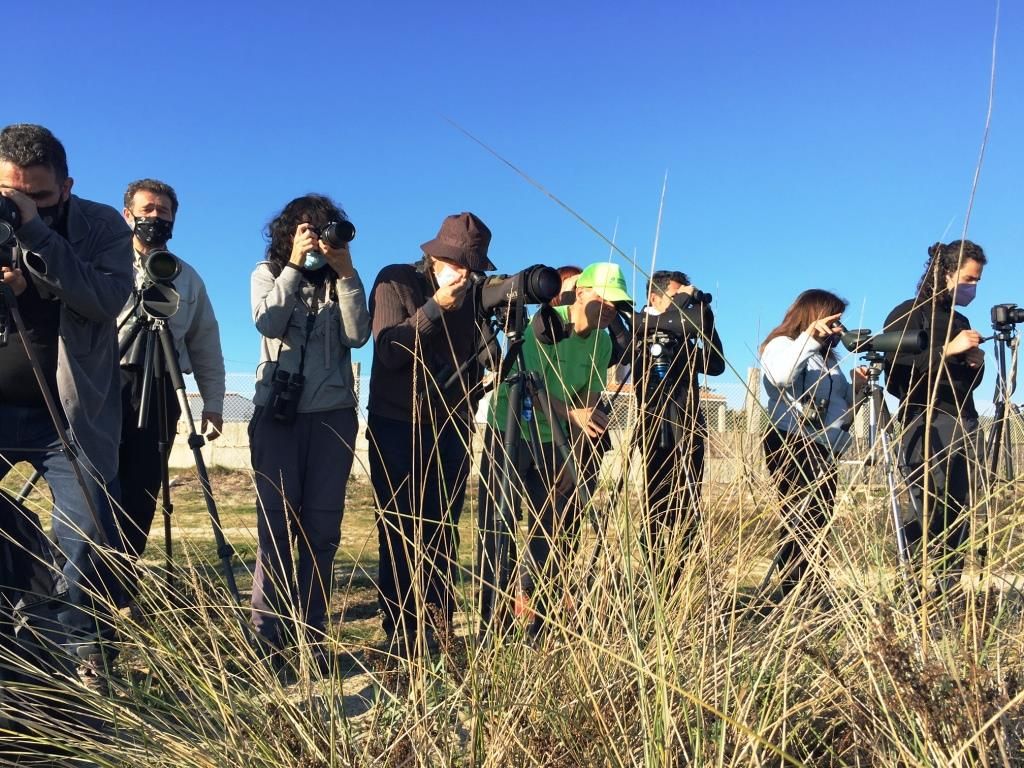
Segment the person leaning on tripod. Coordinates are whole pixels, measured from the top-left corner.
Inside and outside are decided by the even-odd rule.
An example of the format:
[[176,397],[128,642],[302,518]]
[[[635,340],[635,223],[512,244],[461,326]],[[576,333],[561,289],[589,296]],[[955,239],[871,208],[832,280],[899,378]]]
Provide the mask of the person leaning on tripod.
[[[258,548],[252,600],[252,621],[268,653],[279,652],[304,630],[310,642],[322,642],[328,616],[334,558],[337,550],[357,429],[357,398],[350,351],[365,344],[371,331],[364,287],[353,263],[348,243],[355,234],[344,212],[326,196],[311,194],[291,200],[267,226],[267,259],[258,264],[251,277],[251,301],[255,326],[262,336],[255,398],[256,409],[249,426],[250,447],[258,498]],[[297,615],[303,626],[283,625],[281,617]],[[317,657],[325,667],[328,657],[321,647]],[[298,549],[297,563],[293,570],[293,543]]]
[[[3,284],[11,289],[26,326],[26,339],[10,338],[0,351],[0,479],[19,461],[28,461],[44,476],[54,498],[53,533],[66,562],[62,570],[68,585],[66,608],[59,614],[68,634],[69,647],[81,661],[79,673],[84,683],[102,689],[105,669],[114,653],[107,598],[117,599],[119,591],[107,556],[98,551],[118,544],[112,508],[117,500],[118,439],[121,415],[115,319],[132,288],[130,231],[114,209],[73,196],[64,147],[45,127],[20,123],[0,130],[0,194],[17,208],[19,220],[12,264],[3,268]],[[80,485],[21,342],[31,345],[58,411],[54,416],[68,428],[85,478]]]
[[487,256],[492,233],[476,215],[465,212],[445,218],[436,237],[421,246],[424,256],[420,263],[387,265],[378,275],[370,297],[374,344],[368,411],[368,428],[370,473],[378,510],[379,569],[378,586],[384,628],[394,653],[408,655],[449,631],[456,600],[454,584],[458,562],[458,527],[469,473],[469,441],[484,368],[479,358],[483,338],[472,277],[495,268]]
[[821,288],[802,292],[787,311],[780,325],[770,332],[760,350],[765,389],[768,396],[767,412],[770,422],[763,438],[765,461],[781,497],[783,522],[777,559],[783,595],[794,589],[821,551],[820,537],[834,506],[839,456],[849,447],[855,387],[860,388],[865,380],[865,370],[859,367],[852,372],[853,386],[840,368],[834,349],[844,329],[839,320],[848,302]]
[[[542,318],[539,314],[523,333],[522,361],[526,371],[536,375],[538,385],[525,406],[530,418],[521,418],[518,454],[510,458],[514,476],[510,478],[508,499],[502,493],[505,431],[508,422],[509,384],[502,382],[489,410],[485,455],[481,456],[477,568],[481,586],[479,599],[482,620],[486,626],[493,619],[494,587],[506,588],[509,574],[500,571],[508,566],[497,561],[500,506],[508,505],[503,522],[512,533],[523,493],[527,500],[527,560],[520,568],[521,599],[528,601],[536,616],[531,632],[539,630],[548,605],[562,591],[564,568],[575,551],[582,509],[578,487],[594,488],[581,471],[591,442],[600,439],[608,427],[608,414],[599,407],[613,346],[606,329],[616,315],[618,303],[632,303],[621,268],[611,263],[596,263],[585,268],[575,282],[575,300],[569,305],[564,300]],[[548,401],[559,431],[571,443],[576,477],[572,477],[557,443],[555,430],[545,413],[544,401]],[[531,420],[537,432],[532,434]]]
[[[688,549],[697,529],[707,434],[706,420],[700,405],[700,374],[718,376],[726,370],[721,338],[717,332],[709,297],[696,289],[683,272],[655,271],[648,283],[648,306],[632,320],[634,334],[632,368],[635,384],[635,401],[637,408],[637,441],[644,461],[647,521],[644,543],[655,567],[663,567],[669,539],[677,533],[681,535],[684,548]],[[652,343],[659,343],[659,355],[651,354]]]
[[[155,513],[162,474],[161,430],[169,442],[173,441],[181,411],[170,377],[166,374],[157,385],[163,387],[166,406],[166,418],[162,431],[155,401],[150,404],[147,423],[139,427],[141,376],[127,373],[123,376],[122,399],[123,414],[120,455],[120,476],[122,503],[119,519],[126,552],[132,559],[138,559],[145,549]],[[173,279],[173,288],[180,298],[177,310],[166,322],[174,341],[181,373],[194,375],[203,401],[201,429],[209,440],[217,439],[223,427],[222,411],[225,388],[225,370],[218,323],[203,280],[191,265],[176,256],[180,271]],[[147,319],[140,304],[141,292],[151,283],[144,266],[151,253],[164,250],[171,238],[179,204],[175,190],[166,183],[152,179],[140,179],[129,184],[124,194],[123,217],[133,231],[135,292],[119,315],[119,335],[123,338],[135,321]]]
[[968,516],[971,464],[977,456],[978,415],[972,395],[984,376],[984,353],[979,347],[982,337],[954,306],[967,306],[973,299],[987,259],[981,247],[966,239],[945,244],[937,243],[929,248],[925,271],[919,282],[916,297],[898,304],[888,315],[884,329],[907,335],[924,330],[928,335],[928,345],[921,353],[888,355],[885,365],[887,391],[900,400],[903,429],[901,449],[917,519],[905,528],[907,543],[912,547],[921,545],[925,527],[941,575],[939,589],[945,589],[959,579],[969,529]]

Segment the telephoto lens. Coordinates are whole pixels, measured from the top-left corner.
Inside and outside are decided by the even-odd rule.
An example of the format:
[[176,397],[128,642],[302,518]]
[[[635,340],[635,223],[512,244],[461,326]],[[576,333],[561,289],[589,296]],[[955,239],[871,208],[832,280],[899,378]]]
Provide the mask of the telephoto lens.
[[847,350],[856,354],[878,353],[889,354],[916,354],[922,352],[928,345],[928,334],[924,331],[892,331],[874,334],[869,329],[855,329],[842,334],[841,339]]
[[144,264],[144,270],[148,278],[153,282],[164,284],[170,283],[180,274],[181,265],[176,256],[169,251],[161,249],[152,251],[146,258]]
[[350,222],[346,220],[329,222],[319,233],[320,238],[332,248],[336,249],[340,248],[354,239],[356,232],[354,225]]

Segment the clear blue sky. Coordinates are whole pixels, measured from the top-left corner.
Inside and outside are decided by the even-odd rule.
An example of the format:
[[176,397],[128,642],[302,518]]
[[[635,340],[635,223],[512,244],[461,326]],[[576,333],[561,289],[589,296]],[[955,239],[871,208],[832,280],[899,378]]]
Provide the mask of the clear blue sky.
[[[259,349],[249,310],[249,274],[263,252],[262,226],[292,197],[315,190],[341,201],[359,229],[352,251],[367,288],[384,264],[415,260],[445,214],[472,209],[493,229],[492,259],[504,273],[541,261],[554,266],[605,259],[609,249],[597,236],[445,121],[452,118],[530,174],[609,236],[618,222],[618,244],[646,270],[650,268],[662,179],[669,178],[657,264],[686,271],[701,288],[712,291],[728,358],[742,376],[761,338],[799,291],[813,286],[835,290],[852,302],[846,325],[878,327],[890,307],[911,294],[932,242],[961,236],[985,121],[996,10],[995,2],[858,2],[471,3],[210,2],[4,3],[5,59],[0,121],[45,123],[65,142],[77,194],[118,206],[127,181],[153,175],[177,187],[182,203],[171,248],[200,269],[219,314],[229,371],[254,371]],[[1001,10],[992,129],[968,233],[991,258],[975,303],[967,311],[975,326],[988,328],[988,307],[1007,300],[1023,304],[1021,182],[1024,177],[1024,7],[1010,1]],[[991,397],[991,374],[981,397]],[[369,345],[356,358],[369,362]]]

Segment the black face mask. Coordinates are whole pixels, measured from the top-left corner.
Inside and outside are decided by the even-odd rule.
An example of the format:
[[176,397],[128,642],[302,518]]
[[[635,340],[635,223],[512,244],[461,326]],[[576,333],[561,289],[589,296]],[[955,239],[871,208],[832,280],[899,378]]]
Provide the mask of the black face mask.
[[37,213],[41,220],[49,227],[53,229],[57,229],[64,217],[66,205],[66,201],[59,201],[55,205],[42,207],[37,206]]
[[159,217],[141,217],[135,219],[133,232],[140,242],[147,246],[163,246],[172,238],[173,222],[165,220]]

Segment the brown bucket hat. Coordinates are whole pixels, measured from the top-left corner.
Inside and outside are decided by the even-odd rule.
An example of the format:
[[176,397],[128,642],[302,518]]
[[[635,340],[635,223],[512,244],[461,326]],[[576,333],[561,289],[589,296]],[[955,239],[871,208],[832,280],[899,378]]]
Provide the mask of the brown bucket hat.
[[420,246],[424,253],[433,257],[451,261],[474,271],[487,271],[494,270],[496,266],[486,257],[491,237],[490,229],[476,216],[468,211],[445,218],[436,237]]

